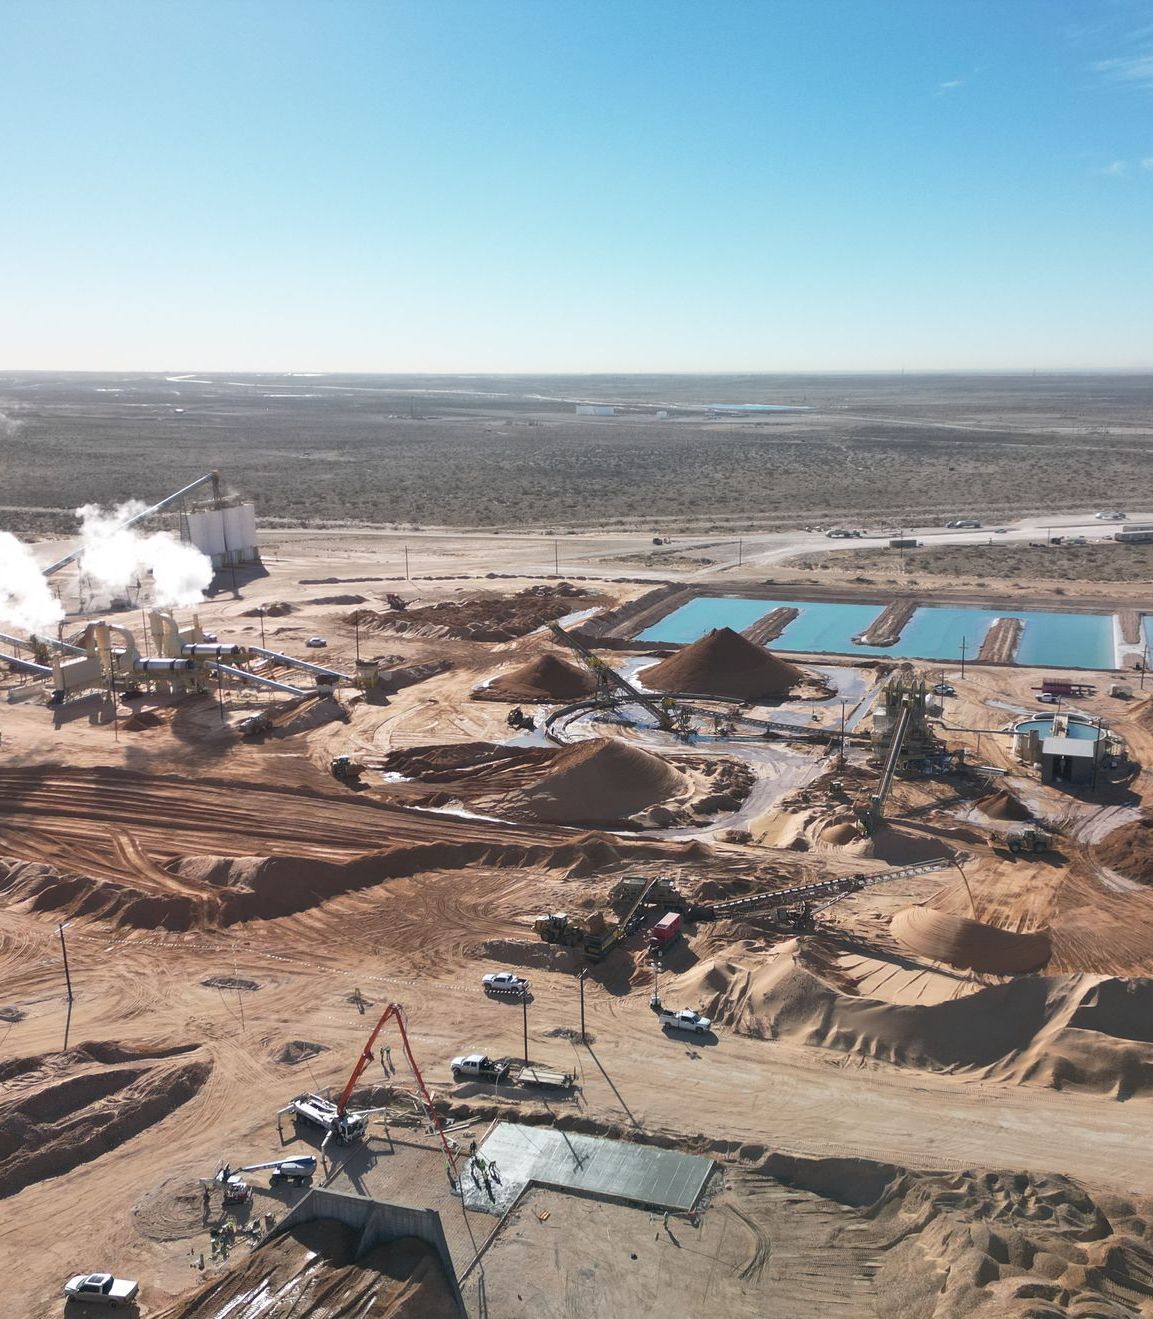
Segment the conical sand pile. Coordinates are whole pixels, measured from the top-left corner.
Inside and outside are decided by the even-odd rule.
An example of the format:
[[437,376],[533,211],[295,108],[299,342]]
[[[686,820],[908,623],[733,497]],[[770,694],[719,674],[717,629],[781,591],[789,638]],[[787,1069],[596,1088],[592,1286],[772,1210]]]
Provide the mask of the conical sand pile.
[[474,693],[475,698],[498,701],[521,702],[576,701],[595,692],[595,681],[590,673],[549,652],[540,655],[521,666],[497,677],[485,687]]
[[1095,849],[1097,857],[1101,863],[1128,878],[1144,884],[1153,884],[1153,818],[1146,817],[1111,831]]
[[1023,821],[1031,819],[1031,811],[1015,796],[1004,788],[994,792],[988,793],[977,800],[976,805],[986,816],[993,819]]
[[607,823],[619,821],[688,790],[689,785],[682,774],[665,761],[641,749],[610,738],[593,739],[565,748],[554,758],[547,774],[532,786],[508,795],[503,808],[513,815],[558,823]]
[[657,690],[707,695],[743,700],[778,698],[786,694],[804,676],[796,667],[781,660],[735,631],[727,627],[713,630],[676,654],[642,671],[640,681],[647,687]]
[[1051,955],[1049,934],[1043,932],[1019,933],[923,906],[904,908],[895,914],[891,923],[892,932],[901,943],[922,956],[957,967],[993,974],[1017,974],[1035,970],[1047,963]]

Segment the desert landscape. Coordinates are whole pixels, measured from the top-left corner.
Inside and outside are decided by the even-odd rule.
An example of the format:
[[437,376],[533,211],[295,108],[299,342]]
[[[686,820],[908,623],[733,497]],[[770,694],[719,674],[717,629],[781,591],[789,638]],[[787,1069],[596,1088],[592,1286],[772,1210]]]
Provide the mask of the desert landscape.
[[[1140,1153],[1153,1090],[1152,688],[1145,688],[1143,547],[1114,541],[1087,502],[950,505],[916,491],[959,444],[980,468],[984,428],[1074,446],[1097,426],[1129,428],[1136,464],[1150,425],[1138,382],[1078,411],[1074,395],[983,384],[959,410],[956,385],[910,386],[923,427],[892,432],[921,472],[890,511],[935,547],[896,553],[879,530],[848,550],[781,499],[720,544],[701,533],[653,550],[663,499],[647,497],[640,534],[590,486],[571,485],[568,520],[534,529],[494,515],[423,530],[432,490],[392,508],[331,497],[347,517],[308,516],[266,480],[259,445],[174,503],[145,508],[201,474],[74,466],[53,510],[31,502],[41,427],[95,455],[92,416],[116,433],[120,398],[93,405],[90,380],[5,381],[9,548],[0,721],[0,1184],[14,1315],[59,1314],[66,1279],[102,1268],[140,1282],[140,1316],[701,1314],[1144,1315],[1153,1307],[1153,1180]],[[429,425],[475,437],[530,419],[578,463],[581,443],[619,443],[622,464],[647,407],[698,437],[711,424],[676,379],[608,392],[621,417],[564,419],[561,400],[455,399],[366,378],[338,390],[337,411],[384,435]],[[219,552],[203,588],[173,599],[167,547],[211,559],[197,538],[253,501],[256,543]],[[800,407],[897,412],[890,384],[791,380],[778,395]],[[178,428],[235,405],[227,381],[109,384],[158,410],[194,392]],[[1028,545],[1045,518],[1079,529],[1092,552],[994,570],[993,555],[1060,553]],[[811,424],[784,412],[769,422],[719,421],[730,450],[785,441],[773,429]],[[1000,510],[1006,534],[944,528],[947,516]],[[79,524],[60,510],[89,496],[120,508]],[[811,517],[843,523],[854,510],[832,489]],[[711,498],[699,524],[727,525],[727,499]],[[521,978],[508,993],[481,983],[499,972]]]

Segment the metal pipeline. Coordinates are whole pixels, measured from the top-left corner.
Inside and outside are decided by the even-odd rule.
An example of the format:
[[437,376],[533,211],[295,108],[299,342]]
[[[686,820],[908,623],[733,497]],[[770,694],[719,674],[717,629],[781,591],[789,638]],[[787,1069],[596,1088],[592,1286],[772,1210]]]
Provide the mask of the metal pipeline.
[[204,667],[233,678],[237,678],[248,684],[253,684],[297,697],[309,696],[314,693],[274,680],[262,677],[231,666],[211,661],[206,661]]
[[242,654],[242,647],[238,645],[203,643],[189,643],[181,646],[181,655],[217,659],[226,657],[237,658]]
[[11,668],[32,674],[38,677],[49,678],[53,675],[53,669],[49,666],[40,665],[31,661],[22,659],[17,656],[0,652],[0,663],[5,663]]
[[197,666],[196,661],[189,659],[167,658],[137,658],[132,665],[132,672],[147,674],[187,672],[195,670]]
[[271,659],[320,675],[328,677],[335,680],[352,681],[350,676],[330,668],[299,659],[261,647],[250,646],[246,648],[250,654]]
[[88,653],[82,648],[52,637],[40,637],[34,635],[24,639],[0,633],[0,642],[19,647],[31,648],[37,644],[41,644],[55,648],[71,654],[84,655]]

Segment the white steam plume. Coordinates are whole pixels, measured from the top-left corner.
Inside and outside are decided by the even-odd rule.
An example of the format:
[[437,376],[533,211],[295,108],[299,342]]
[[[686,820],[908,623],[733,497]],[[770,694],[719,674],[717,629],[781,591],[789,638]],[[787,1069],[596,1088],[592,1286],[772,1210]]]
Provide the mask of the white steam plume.
[[0,531],[0,622],[17,631],[30,633],[47,632],[64,616],[64,610],[53,594],[36,561],[28,549],[10,533]]
[[80,570],[113,593],[123,592],[140,572],[152,572],[155,603],[163,608],[198,604],[213,579],[213,570],[210,559],[193,546],[181,543],[168,532],[141,533],[134,529],[125,529],[122,524],[145,509],[146,505],[138,501],[130,501],[108,512],[95,505],[85,505],[75,511],[81,522],[82,551],[80,561]]

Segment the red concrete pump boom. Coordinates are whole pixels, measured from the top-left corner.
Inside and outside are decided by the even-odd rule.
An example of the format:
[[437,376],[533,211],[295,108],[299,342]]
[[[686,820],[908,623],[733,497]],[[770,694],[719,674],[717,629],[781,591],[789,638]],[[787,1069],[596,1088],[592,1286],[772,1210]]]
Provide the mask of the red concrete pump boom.
[[337,1102],[337,1114],[343,1118],[351,1094],[365,1070],[374,1058],[373,1047],[381,1030],[390,1018],[395,1018],[406,1057],[429,1115],[436,1128],[446,1155],[454,1174],[456,1173],[456,1159],[444,1132],[442,1123],[412,1053],[406,1029],[406,1020],[403,1008],[399,1003],[389,1003],[370,1035]]

